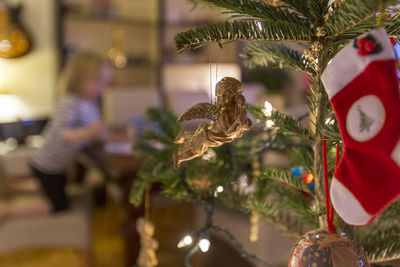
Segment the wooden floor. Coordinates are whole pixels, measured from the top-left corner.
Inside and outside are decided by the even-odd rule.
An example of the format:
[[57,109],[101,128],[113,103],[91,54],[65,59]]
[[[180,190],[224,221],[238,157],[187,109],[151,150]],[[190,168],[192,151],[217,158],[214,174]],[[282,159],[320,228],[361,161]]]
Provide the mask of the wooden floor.
[[[170,202],[160,206],[153,205],[152,214],[151,216],[156,228],[156,233],[155,237],[159,242],[159,248],[157,252],[160,267],[184,267],[183,261],[188,249],[178,249],[176,245],[179,240],[186,234],[196,230],[193,227],[193,218],[191,210],[194,207],[190,204]],[[116,206],[112,211],[101,208],[96,209],[93,216],[93,231],[94,235],[93,244],[93,267],[125,267],[124,243],[123,236],[124,228],[121,220],[116,220],[121,214]],[[0,258],[0,267],[84,267],[81,260],[81,256],[77,251],[65,249],[31,249],[11,253]],[[209,253],[204,253],[198,252],[193,258],[191,262],[193,267],[221,267],[225,266],[234,267],[252,267],[244,260],[231,248],[215,236],[211,236],[211,247]]]
[[[118,221],[114,220],[109,220],[106,218],[107,214],[103,208],[100,208],[95,210],[93,217],[93,231],[94,236],[93,243],[93,267],[124,267],[124,248],[120,225],[118,225]],[[80,252],[70,249],[30,249],[11,253],[0,258],[0,267],[83,267],[82,260]]]

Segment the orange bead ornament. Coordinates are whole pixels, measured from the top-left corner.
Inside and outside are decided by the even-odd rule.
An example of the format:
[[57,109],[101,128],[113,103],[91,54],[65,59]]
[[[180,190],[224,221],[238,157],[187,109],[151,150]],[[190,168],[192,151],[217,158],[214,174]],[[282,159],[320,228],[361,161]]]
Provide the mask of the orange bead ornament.
[[301,175],[303,181],[307,184],[311,184],[314,180],[314,176],[312,174],[305,171],[305,173],[304,171]]

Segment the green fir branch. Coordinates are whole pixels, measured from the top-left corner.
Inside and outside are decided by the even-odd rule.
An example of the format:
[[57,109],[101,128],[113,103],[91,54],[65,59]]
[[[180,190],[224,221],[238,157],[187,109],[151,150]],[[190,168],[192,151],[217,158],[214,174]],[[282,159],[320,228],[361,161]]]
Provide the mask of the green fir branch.
[[290,211],[294,214],[297,214],[301,220],[307,223],[310,228],[318,228],[318,217],[320,214],[311,208],[311,203],[312,199],[311,197],[307,200],[302,193],[298,191],[293,193],[292,193],[282,187],[277,191],[281,191],[279,199],[279,205],[282,209]]
[[382,229],[388,229],[392,227],[396,226],[399,224],[400,212],[400,201],[396,201],[390,205],[372,224],[368,226],[368,232],[371,233],[379,232]]
[[281,68],[286,67],[292,68],[314,74],[315,72],[308,60],[303,57],[301,53],[288,47],[284,45],[273,45],[269,44],[265,45],[255,44],[251,44],[245,47],[245,52],[242,56],[245,60],[246,65],[251,68],[257,66],[268,66],[269,63],[273,63],[277,65]]
[[390,37],[396,37],[396,38],[400,37],[400,17],[399,13],[388,20],[382,23],[382,26],[386,28],[387,32]]
[[400,227],[397,225],[388,229],[382,229],[374,233],[369,233],[365,234],[362,238],[359,238],[358,242],[365,250],[367,255],[371,262],[376,262],[387,261],[393,259],[400,259],[400,244],[399,240],[400,232]]
[[291,0],[282,0],[280,1],[286,4],[285,6],[291,10],[293,10],[307,18],[310,18],[311,16],[308,6],[308,2],[304,0],[305,1]]
[[323,25],[325,21],[325,17],[327,14],[329,10],[329,0],[305,0],[303,1],[307,1],[310,14],[313,21],[314,27],[317,27]]
[[160,127],[164,134],[173,139],[174,139],[179,132],[181,128],[180,124],[177,123],[177,119],[176,115],[169,111],[163,109],[157,108],[150,108],[147,110],[146,117],[150,120],[148,121],[156,122],[158,123]]
[[299,24],[310,26],[310,22],[306,19],[299,16],[295,13],[291,12],[286,8],[272,6],[267,4],[260,0],[189,0],[195,4],[201,4],[208,7],[215,7],[224,9],[226,11],[224,13],[232,14],[236,14],[234,17],[249,19],[260,19],[266,22],[286,24],[290,26],[294,25]]
[[309,89],[308,96],[307,94],[308,103],[307,105],[310,112],[312,116],[313,117],[315,118],[316,117],[316,113],[318,106],[319,90],[319,89],[316,85],[316,81],[315,81],[313,76],[311,76],[311,83]]
[[264,179],[270,179],[279,182],[283,183],[288,186],[294,189],[303,191],[308,193],[312,193],[311,192],[307,184],[305,184],[302,180],[295,176],[291,174],[288,170],[280,168],[275,167],[271,167],[266,169],[262,172],[262,173],[257,179],[263,180]]
[[263,107],[248,103],[247,102],[246,107],[247,111],[254,116],[259,120],[263,121],[272,120],[274,123],[273,129],[282,134],[286,136],[297,136],[302,138],[307,141],[313,141],[314,135],[310,131],[302,126],[299,120],[289,115],[280,112],[274,109],[271,113],[271,116],[265,116]]
[[245,204],[245,208],[249,213],[254,212],[258,213],[264,220],[277,230],[294,239],[298,239],[301,237],[303,229],[303,225],[301,221],[292,219],[288,216],[280,211],[279,212],[279,208],[272,204],[267,202],[264,198],[249,198]]
[[174,38],[176,47],[178,50],[183,51],[189,48],[201,46],[207,43],[216,42],[222,45],[224,43],[241,40],[277,41],[297,41],[310,42],[312,37],[312,29],[306,26],[297,24],[288,26],[283,24],[252,20],[239,20],[241,21],[225,22],[211,24],[179,33]]
[[148,141],[160,142],[160,143],[168,145],[173,145],[174,143],[174,139],[173,139],[169,136],[163,133],[159,133],[154,131],[146,131],[143,136],[143,138],[144,138]]
[[247,112],[248,112],[253,115],[256,119],[262,121],[266,121],[267,119],[267,117],[264,112],[264,107],[259,105],[248,103],[246,103],[246,108]]
[[325,26],[325,30],[327,33],[327,37],[333,39],[333,40],[352,39],[361,34],[370,30],[376,26],[376,14],[386,8],[394,4],[398,3],[397,0],[378,1],[376,0],[347,0],[339,6],[334,14],[327,19]]
[[142,178],[137,178],[132,184],[130,191],[129,198],[129,202],[133,205],[137,207],[141,205],[143,199],[143,195],[146,188],[148,184],[145,180],[147,180]]
[[273,128],[278,132],[283,134],[287,136],[297,136],[303,138],[304,140],[311,141],[314,139],[314,136],[308,129],[304,128],[298,120],[290,115],[282,113],[276,110],[273,110],[271,114],[268,118],[266,119],[271,120],[275,123],[274,124]]
[[299,146],[295,148],[294,148],[289,151],[289,155],[291,162],[293,165],[291,166],[302,166],[306,168],[306,170],[312,170],[313,168],[313,160],[314,156],[313,151],[311,146]]
[[328,144],[331,145],[341,144],[342,142],[342,141],[339,128],[337,124],[336,123],[332,125],[325,125],[325,127],[321,129],[321,135],[327,137],[324,139],[326,139]]

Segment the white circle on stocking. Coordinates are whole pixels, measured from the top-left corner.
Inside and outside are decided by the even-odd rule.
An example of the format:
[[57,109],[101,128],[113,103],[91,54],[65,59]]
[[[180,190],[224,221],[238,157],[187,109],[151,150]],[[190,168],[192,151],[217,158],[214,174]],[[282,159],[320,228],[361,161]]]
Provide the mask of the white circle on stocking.
[[378,97],[374,95],[368,95],[361,98],[354,103],[349,110],[346,120],[346,127],[349,134],[353,139],[360,142],[364,142],[369,140],[376,136],[382,128],[385,121],[385,111],[384,107],[382,103]]

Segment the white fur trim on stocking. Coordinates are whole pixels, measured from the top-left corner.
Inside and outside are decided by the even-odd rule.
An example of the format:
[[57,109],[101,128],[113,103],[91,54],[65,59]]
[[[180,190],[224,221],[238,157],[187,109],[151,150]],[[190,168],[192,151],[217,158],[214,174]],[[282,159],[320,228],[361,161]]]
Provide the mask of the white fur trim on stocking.
[[362,56],[358,55],[358,49],[354,48],[353,40],[348,44],[333,58],[324,71],[321,78],[324,84],[330,99],[350,82],[364,70],[367,65],[373,61],[395,59],[395,53],[384,28],[380,28],[364,34],[357,38],[361,38],[369,34],[371,34],[382,47],[380,53]]
[[400,169],[400,140],[399,140],[393,151],[391,155],[392,158],[398,166]]
[[345,187],[334,177],[332,180],[330,191],[331,200],[334,207],[339,216],[347,223],[353,225],[365,225],[370,222],[373,216],[367,213],[364,209],[359,202],[349,190]]

